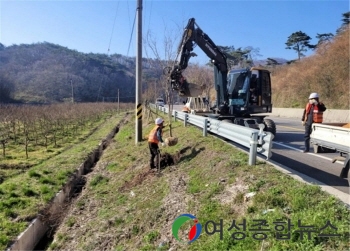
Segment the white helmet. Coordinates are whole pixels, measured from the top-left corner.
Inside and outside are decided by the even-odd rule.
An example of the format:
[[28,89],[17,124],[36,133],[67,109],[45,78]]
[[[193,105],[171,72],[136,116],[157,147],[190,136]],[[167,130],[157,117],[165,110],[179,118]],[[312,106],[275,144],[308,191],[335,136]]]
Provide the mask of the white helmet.
[[319,97],[318,93],[311,93],[309,97],[309,99],[319,98]]
[[158,125],[164,122],[164,120],[162,118],[158,118],[155,120],[155,124]]

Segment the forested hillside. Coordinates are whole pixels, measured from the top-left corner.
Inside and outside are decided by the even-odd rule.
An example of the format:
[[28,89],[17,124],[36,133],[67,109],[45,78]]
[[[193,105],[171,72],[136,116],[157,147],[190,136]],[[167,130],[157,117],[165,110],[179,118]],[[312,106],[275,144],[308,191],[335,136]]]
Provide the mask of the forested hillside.
[[350,109],[350,68],[349,64],[350,60],[349,41],[350,34],[348,25],[344,29],[335,36],[333,40],[322,43],[315,52],[314,55],[304,58],[289,65],[277,66],[271,68],[272,74],[273,102],[275,107],[305,108],[304,107],[308,97],[311,92],[316,92],[320,94],[320,100],[325,103],[328,108],[339,109]]
[[[135,90],[135,59],[117,54],[112,55],[100,54],[86,54],[71,50],[65,47],[44,42],[30,45],[14,45],[6,47],[0,44],[0,102],[49,103],[69,101],[80,102],[115,101],[120,90],[120,101],[130,101],[134,100]],[[146,61],[143,66],[145,79],[154,76],[153,70],[149,71],[149,67]],[[160,75],[158,71],[155,75]]]

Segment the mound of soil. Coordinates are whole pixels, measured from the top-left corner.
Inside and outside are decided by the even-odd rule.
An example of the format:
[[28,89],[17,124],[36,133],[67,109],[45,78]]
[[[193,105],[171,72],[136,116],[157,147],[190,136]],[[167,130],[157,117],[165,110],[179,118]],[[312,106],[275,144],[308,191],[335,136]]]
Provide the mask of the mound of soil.
[[175,153],[177,154],[171,155],[168,153],[161,154],[160,161],[160,168],[162,169],[168,166],[174,165],[178,163],[180,159],[180,152]]

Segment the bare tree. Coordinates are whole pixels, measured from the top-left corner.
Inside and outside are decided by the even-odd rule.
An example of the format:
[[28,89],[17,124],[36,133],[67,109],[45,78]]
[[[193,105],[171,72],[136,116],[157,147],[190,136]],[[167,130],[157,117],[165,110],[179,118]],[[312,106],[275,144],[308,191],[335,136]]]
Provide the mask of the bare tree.
[[[149,30],[147,31],[145,36],[144,41],[145,46],[144,51],[151,67],[155,69],[162,70],[166,74],[160,75],[158,84],[155,88],[164,93],[169,110],[168,116],[169,122],[169,128],[170,136],[172,137],[171,119],[173,108],[173,92],[169,83],[168,78],[167,71],[162,69],[165,69],[174,64],[177,56],[176,53],[177,41],[179,40],[182,29],[178,25],[175,30],[171,30],[166,27],[164,28],[164,32],[162,40],[158,38]],[[161,44],[158,43],[161,41]]]
[[9,132],[10,126],[9,128],[10,123],[8,122],[7,118],[2,118],[4,119],[0,120],[0,142],[2,146],[2,154],[4,158],[6,155],[6,145],[8,141],[9,136]]

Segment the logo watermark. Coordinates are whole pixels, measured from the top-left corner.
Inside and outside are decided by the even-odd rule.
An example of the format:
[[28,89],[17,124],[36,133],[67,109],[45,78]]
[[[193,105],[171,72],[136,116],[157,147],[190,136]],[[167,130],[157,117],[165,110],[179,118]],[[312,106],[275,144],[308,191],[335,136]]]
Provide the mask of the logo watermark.
[[[249,222],[245,219],[241,220],[232,220],[230,225],[227,229],[230,233],[231,238],[235,240],[242,240],[248,237],[261,241],[267,239],[268,233],[272,231],[276,240],[290,240],[292,236],[292,233],[296,233],[299,239],[302,240],[306,238],[309,240],[313,239],[312,235],[316,235],[319,237],[329,238],[330,237],[338,237],[342,235],[335,233],[338,229],[327,219],[323,227],[317,227],[313,225],[304,225],[300,219],[298,219],[296,224],[292,224],[291,219],[279,219],[273,220],[271,225],[267,220],[261,219],[253,219]],[[187,243],[191,243],[198,239],[202,231],[202,226],[194,215],[190,214],[182,214],[174,220],[172,227],[172,233],[177,241],[185,242],[179,238],[179,229],[187,222],[192,221],[193,223],[188,233],[188,239]],[[224,223],[221,218],[218,223],[211,220],[206,221],[204,225],[204,232],[208,235],[214,235],[215,233],[219,233],[220,240],[223,240]]]
[[179,238],[178,234],[181,227],[182,226],[187,222],[189,221],[193,221],[194,225],[191,228],[188,234],[188,240],[190,240],[186,243],[191,243],[197,239],[200,235],[202,230],[202,225],[201,225],[196,217],[190,214],[182,214],[174,220],[172,227],[172,233],[176,240],[180,241],[181,242],[185,242]]

